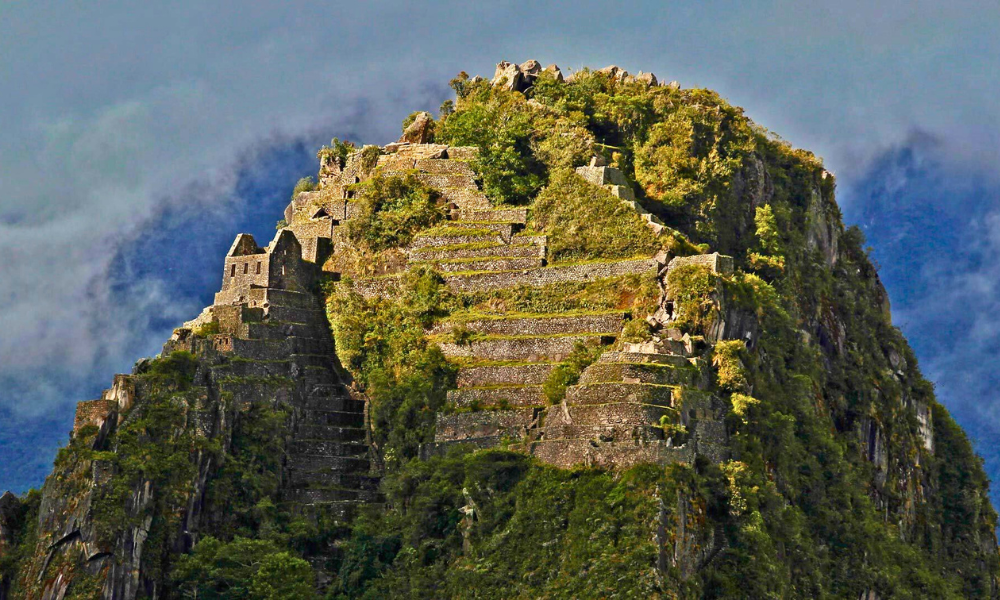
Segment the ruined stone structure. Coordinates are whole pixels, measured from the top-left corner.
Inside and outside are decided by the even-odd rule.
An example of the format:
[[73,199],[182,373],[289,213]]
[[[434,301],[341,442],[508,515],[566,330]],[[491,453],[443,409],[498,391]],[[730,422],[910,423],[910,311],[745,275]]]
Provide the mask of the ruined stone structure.
[[[500,447],[529,453],[543,461],[563,468],[581,464],[611,468],[625,468],[642,463],[692,462],[697,454],[719,462],[727,457],[725,429],[722,420],[726,410],[724,402],[706,391],[710,379],[705,358],[711,344],[668,327],[644,344],[619,344],[602,353],[596,362],[584,370],[578,383],[569,387],[561,402],[550,406],[541,387],[558,362],[565,359],[575,345],[610,346],[620,334],[625,314],[615,312],[570,317],[558,315],[486,319],[458,324],[485,337],[464,345],[446,341],[439,343],[446,356],[461,361],[457,389],[447,395],[454,412],[438,415],[435,442],[424,447],[424,455],[439,453],[454,445],[469,445],[479,448]],[[647,270],[658,267],[664,279],[673,265],[698,264],[720,274],[732,272],[732,259],[717,255],[668,259],[663,255],[643,264]],[[445,323],[432,330],[432,335],[448,334],[456,325]],[[672,304],[665,287],[661,308]],[[678,315],[665,314],[667,325]]]
[[[380,502],[376,477],[371,472],[363,398],[351,391],[338,364],[323,305],[314,287],[319,269],[290,229],[281,229],[270,244],[262,249],[248,233],[239,235],[225,257],[221,288],[212,304],[194,320],[175,330],[163,352],[190,351],[199,358],[188,427],[197,436],[219,440],[225,448],[232,436],[232,421],[252,403],[286,407],[290,412],[281,477],[280,501],[309,516],[322,513],[341,520],[351,515],[358,502]],[[46,493],[42,498],[40,534],[54,539],[36,580],[45,582],[44,598],[61,598],[71,580],[62,573],[73,564],[69,557],[83,556],[88,573],[104,575],[104,598],[134,597],[142,585],[140,564],[150,521],[131,529],[115,541],[102,540],[95,529],[90,506],[94,495],[110,474],[104,461],[95,461],[90,485],[80,497]],[[145,367],[140,360],[133,375],[116,375],[113,386],[97,400],[79,403],[73,431],[76,436],[92,425],[99,431],[93,446],[99,447],[109,431],[132,416],[128,409],[152,393],[140,375]],[[197,541],[207,474],[215,467],[210,456],[199,454],[196,480],[182,520],[188,545]],[[155,497],[148,484],[135,490],[129,510],[140,515]],[[319,565],[326,558],[322,554],[308,557]]]
[[[691,461],[697,453],[720,461],[725,455],[725,435],[721,420],[724,409],[721,400],[701,390],[707,383],[702,347],[677,333],[677,340],[655,338],[644,346],[606,352],[567,393],[561,405],[549,407],[541,388],[552,369],[569,355],[577,343],[593,346],[610,346],[621,333],[624,315],[616,313],[567,317],[557,314],[524,318],[498,318],[461,324],[483,338],[462,346],[447,339],[454,323],[444,323],[429,333],[449,359],[459,362],[458,388],[447,394],[452,413],[438,415],[435,443],[424,447],[425,456],[459,443],[483,447],[504,446],[529,452],[546,462],[566,467],[576,464],[625,467],[644,462]],[[368,147],[350,154],[344,162],[323,159],[319,191],[298,194],[285,212],[289,230],[302,237],[320,234],[319,243],[303,242],[305,256],[321,260],[312,247],[337,248],[337,225],[352,217],[353,186],[379,171],[387,175],[409,173],[440,192],[450,214],[446,226],[420,232],[405,250],[406,260],[398,269],[425,264],[441,272],[449,288],[456,292],[477,292],[522,286],[542,287],[563,282],[578,282],[660,271],[664,278],[672,264],[667,256],[566,265],[547,265],[546,235],[525,231],[526,209],[519,207],[493,207],[478,187],[468,162],[476,157],[477,149],[410,143],[405,133],[401,141],[382,148]],[[635,196],[621,172],[597,157],[576,172],[592,184],[602,186],[633,208],[658,235],[665,227],[635,201]],[[393,296],[399,276],[391,274],[356,281],[356,289],[365,296]],[[500,65],[494,81],[528,85],[542,69],[529,65]],[[724,274],[732,271],[732,259],[716,255],[679,259],[677,264],[697,263]],[[662,427],[667,422],[679,424],[672,429]]]
[[[665,256],[569,265],[547,265],[546,236],[524,231],[527,215],[523,207],[493,207],[478,187],[468,162],[476,157],[476,148],[410,143],[404,140],[381,148],[369,146],[349,154],[343,163],[327,157],[321,161],[320,190],[298,194],[285,210],[286,226],[263,248],[248,234],[239,234],[224,258],[221,289],[200,316],[176,331],[163,350],[186,350],[213,357],[212,378],[221,393],[230,393],[240,402],[254,402],[272,393],[294,408],[295,426],[285,473],[287,499],[304,504],[338,506],[346,512],[354,501],[376,499],[367,453],[363,399],[349,392],[337,363],[323,310],[313,289],[318,275],[340,242],[338,226],[353,216],[353,186],[379,172],[387,175],[409,173],[438,190],[450,216],[446,226],[421,232],[405,250],[406,265],[430,265],[441,272],[452,291],[470,292],[581,281],[660,271],[663,277],[675,265],[698,263],[723,273],[732,271],[732,259],[715,255],[669,259]],[[607,347],[620,335],[624,314],[612,313],[565,317],[559,314],[474,321],[462,325],[484,338],[463,346],[446,340],[453,323],[446,323],[429,332],[449,358],[463,363],[456,388],[447,397],[455,412],[438,416],[436,442],[424,449],[429,454],[458,443],[487,447],[503,444],[562,467],[580,463],[620,468],[641,462],[691,461],[696,453],[718,460],[725,455],[720,400],[704,392],[704,350],[688,338],[660,339],[603,353],[557,406],[548,406],[541,389],[551,370],[579,344]],[[120,375],[101,399],[79,404],[75,431],[91,424],[100,429],[115,425],[136,399],[130,376]],[[640,207],[620,171],[596,158],[577,173],[632,205],[658,233],[664,226]],[[392,295],[397,279],[392,275],[357,281],[358,290],[367,295]],[[669,435],[661,424],[670,421],[682,425]],[[262,378],[281,383],[270,388],[260,385]],[[669,322],[660,312],[649,318]]]
[[[404,140],[381,148],[369,146],[349,154],[342,164],[335,157],[322,160],[319,190],[297,194],[285,211],[286,225],[262,248],[250,234],[239,234],[223,260],[221,285],[212,305],[172,334],[163,353],[181,350],[196,353],[204,371],[198,377],[199,406],[224,397],[232,408],[259,402],[283,404],[292,410],[280,499],[300,509],[347,517],[359,502],[380,502],[369,453],[364,398],[353,390],[337,359],[316,282],[342,243],[339,226],[354,216],[354,185],[379,172],[387,175],[409,173],[439,191],[449,217],[446,225],[421,232],[403,252],[405,259],[398,269],[428,264],[441,272],[449,287],[457,293],[597,280],[653,272],[663,278],[678,264],[699,264],[720,273],[732,272],[732,260],[718,255],[678,258],[665,256],[549,266],[546,235],[526,231],[526,208],[493,206],[478,187],[470,163],[477,149],[408,142]],[[619,469],[643,462],[691,462],[697,454],[719,461],[727,456],[722,402],[707,391],[708,373],[704,357],[713,339],[723,339],[723,327],[707,342],[670,330],[670,300],[665,297],[658,312],[648,318],[662,330],[647,344],[615,344],[627,316],[620,311],[575,315],[498,316],[461,323],[445,322],[426,332],[459,367],[457,388],[448,392],[449,412],[438,415],[435,441],[421,450],[426,457],[455,445],[510,448],[562,467],[583,464]],[[70,509],[58,498],[46,498],[42,508],[49,514],[77,514],[49,553],[59,554],[83,547],[91,572],[99,572],[110,556],[109,590],[127,597],[136,590],[144,531],[132,530],[112,553],[98,547],[87,513],[89,501]],[[129,409],[146,393],[134,375],[119,375],[100,399],[79,403],[74,432],[96,427],[99,440],[128,417]],[[549,405],[541,387],[553,369],[579,345],[606,348],[557,405]],[[644,213],[620,172],[596,159],[578,173]],[[357,290],[366,295],[393,295],[397,273],[356,281]],[[223,437],[228,417],[200,413],[193,426],[205,437]],[[203,487],[198,485],[184,519],[190,536],[196,535]],[[458,325],[479,335],[471,344],[456,344],[450,337]],[[53,598],[59,595],[60,576],[47,572]],[[150,501],[147,493],[137,489],[136,508]],[[107,476],[95,462],[94,486]],[[658,233],[662,227],[651,215],[646,220]]]

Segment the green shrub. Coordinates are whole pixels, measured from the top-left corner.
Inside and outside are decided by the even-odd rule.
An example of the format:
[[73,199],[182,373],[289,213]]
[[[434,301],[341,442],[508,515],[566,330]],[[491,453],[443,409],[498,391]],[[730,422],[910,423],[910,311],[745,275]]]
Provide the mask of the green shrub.
[[573,171],[563,170],[553,175],[548,186],[539,194],[532,208],[531,226],[546,233],[549,254],[554,261],[605,258],[609,259],[651,255],[659,249],[655,234],[647,227],[645,221],[630,207],[601,187],[590,184]]
[[348,155],[356,151],[355,145],[349,141],[341,141],[337,138],[332,138],[330,146],[323,146],[317,153],[317,157],[320,161],[327,160],[332,161],[339,168],[344,168]]
[[344,225],[349,239],[373,252],[408,244],[419,230],[430,227],[444,219],[444,211],[438,202],[439,194],[417,180],[414,175],[384,177],[377,174],[372,178],[358,185],[355,216]]
[[712,363],[716,370],[717,383],[720,389],[732,393],[743,392],[747,386],[747,372],[743,362],[743,356],[746,351],[746,344],[741,340],[724,340],[716,343],[713,349]]
[[218,321],[214,320],[196,327],[192,332],[196,336],[204,338],[220,333],[220,325]]
[[543,385],[543,392],[549,404],[556,404],[562,401],[565,396],[568,387],[577,383],[583,371],[597,359],[603,351],[603,347],[590,347],[578,341],[571,352],[564,361],[557,365],[549,375]]
[[444,405],[447,390],[454,382],[455,368],[448,363],[438,347],[428,342],[424,331],[440,316],[447,292],[440,275],[429,269],[415,269],[403,276],[400,293],[396,298],[366,300],[353,291],[351,282],[346,280],[335,286],[328,299],[328,309],[339,359],[367,394],[374,442],[388,464],[393,466],[416,455],[419,444],[433,440],[434,413]]
[[362,148],[360,164],[363,171],[369,173],[373,171],[377,165],[381,150],[377,145],[367,145]]
[[227,543],[208,536],[201,539],[188,554],[181,557],[172,574],[173,582],[184,598],[212,598],[220,600],[306,600],[319,597],[314,588],[315,575],[309,563],[268,541],[247,539],[238,537]]
[[472,164],[481,180],[484,193],[496,204],[526,204],[545,183],[546,175],[545,166],[532,152],[532,142],[534,131],[531,112],[525,108],[526,103],[523,96],[515,92],[508,93],[497,90],[481,101],[461,101],[457,109],[439,125],[436,136],[439,143],[460,146],[475,146],[479,148],[479,155]]
[[293,201],[300,193],[313,191],[318,189],[318,184],[312,176],[300,178],[293,190],[291,197]]
[[674,311],[678,316],[673,325],[683,331],[693,334],[702,334],[717,316],[719,308],[719,277],[705,265],[686,265],[670,269],[667,282],[667,293],[674,302]]

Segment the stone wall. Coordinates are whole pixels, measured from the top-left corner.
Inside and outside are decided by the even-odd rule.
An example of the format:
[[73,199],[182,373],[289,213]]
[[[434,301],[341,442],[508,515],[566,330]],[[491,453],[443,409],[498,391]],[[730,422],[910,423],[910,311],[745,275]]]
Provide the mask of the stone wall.
[[564,282],[590,281],[633,274],[641,274],[649,271],[658,265],[655,259],[636,259],[634,260],[588,263],[573,265],[548,267],[531,270],[454,276],[445,277],[449,289],[455,292],[477,292],[509,288],[522,285],[534,287],[539,287]]
[[77,434],[82,428],[87,426],[92,425],[100,429],[108,419],[117,409],[117,404],[114,400],[102,399],[78,402],[77,405],[73,428],[73,435]]
[[438,415],[436,425],[436,442],[450,442],[470,440],[481,438],[498,438],[508,437],[518,441],[522,438],[535,418],[535,411],[530,408],[513,410],[462,412]]
[[526,445],[526,451],[545,463],[562,468],[570,468],[581,465],[610,469],[626,469],[641,464],[648,463],[664,465],[674,463],[692,463],[695,457],[693,449],[687,446],[675,447],[664,441],[645,441],[605,442],[581,439],[570,439],[535,442]]
[[488,387],[468,387],[449,391],[447,395],[448,404],[459,409],[470,408],[511,408],[545,406],[546,400],[540,385],[524,385],[522,386]]
[[587,345],[598,345],[602,340],[600,335],[567,335],[550,337],[498,338],[489,338],[482,340],[476,340],[466,344],[447,342],[440,343],[439,346],[446,357],[476,358],[480,360],[503,361],[562,361],[571,353],[578,342]]
[[557,315],[516,318],[477,319],[466,321],[454,321],[442,323],[429,330],[431,334],[447,333],[458,327],[477,333],[492,335],[548,335],[587,332],[588,333],[603,333],[617,335],[624,324],[625,312],[564,317]]
[[733,273],[734,265],[732,257],[727,256],[716,253],[673,258],[668,265],[668,272],[678,267],[694,265],[705,266],[709,268],[712,272],[725,275]]

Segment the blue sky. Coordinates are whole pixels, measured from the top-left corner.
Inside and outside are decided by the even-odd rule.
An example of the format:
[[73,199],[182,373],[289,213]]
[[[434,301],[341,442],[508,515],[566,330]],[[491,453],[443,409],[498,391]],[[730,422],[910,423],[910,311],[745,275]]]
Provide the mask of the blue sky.
[[396,138],[400,121],[413,109],[435,110],[450,94],[446,82],[460,70],[490,76],[498,60],[556,62],[565,70],[614,64],[693,87],[715,88],[759,123],[823,157],[838,179],[838,196],[847,221],[864,227],[892,300],[895,322],[905,331],[942,400],[974,437],[995,480],[1000,478],[1000,456],[991,448],[1000,436],[1000,396],[997,371],[1000,339],[1000,192],[1000,36],[1000,1],[960,2],[719,2],[579,2],[181,2],[163,3],[8,2],[0,4],[0,193],[0,294],[0,489],[38,485],[70,428],[74,402],[92,398],[141,356],[154,355],[173,327],[196,314],[216,290],[222,252],[240,230],[269,237],[297,178],[316,172],[314,149],[334,136],[381,144]]

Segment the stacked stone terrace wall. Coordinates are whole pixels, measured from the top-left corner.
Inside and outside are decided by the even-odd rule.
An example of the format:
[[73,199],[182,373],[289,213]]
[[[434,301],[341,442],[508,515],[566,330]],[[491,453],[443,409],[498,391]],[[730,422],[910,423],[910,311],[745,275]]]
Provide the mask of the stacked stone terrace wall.
[[511,318],[503,317],[487,319],[477,319],[466,321],[441,323],[430,330],[429,334],[439,334],[451,332],[456,326],[478,333],[496,335],[547,335],[571,333],[581,331],[591,331],[604,332],[616,335],[621,329],[626,315],[622,312],[604,314],[565,316],[552,315],[544,317],[533,316],[520,318],[516,317]]
[[536,361],[542,360],[559,361],[568,357],[578,343],[595,346],[601,343],[602,335],[566,335],[553,337],[530,337],[490,338],[473,341],[467,344],[448,342],[438,343],[445,357],[476,358],[482,360],[513,360]]
[[557,283],[596,280],[648,272],[657,266],[656,259],[637,259],[628,261],[599,262],[562,266],[557,266],[518,272],[492,273],[450,277],[446,278],[448,286],[452,291],[463,292],[477,292],[508,288],[522,285],[534,287],[541,287]]
[[699,255],[682,257],[677,257],[671,260],[668,266],[668,272],[678,267],[695,265],[708,267],[712,272],[725,275],[733,273],[734,265],[732,257],[727,256],[716,253]]
[[100,429],[105,423],[117,411],[117,404],[114,400],[102,399],[80,402],[77,405],[73,428],[73,433],[76,434],[84,427],[92,425]]
[[[520,286],[539,287],[566,282],[592,281],[629,275],[647,273],[659,265],[655,258],[607,262],[599,262],[540,268],[521,271],[499,272],[488,272],[466,275],[445,275],[445,281],[450,291],[470,293],[504,289]],[[356,288],[359,293],[368,298],[377,297],[388,297],[394,294],[398,281],[392,276],[356,282]]]

